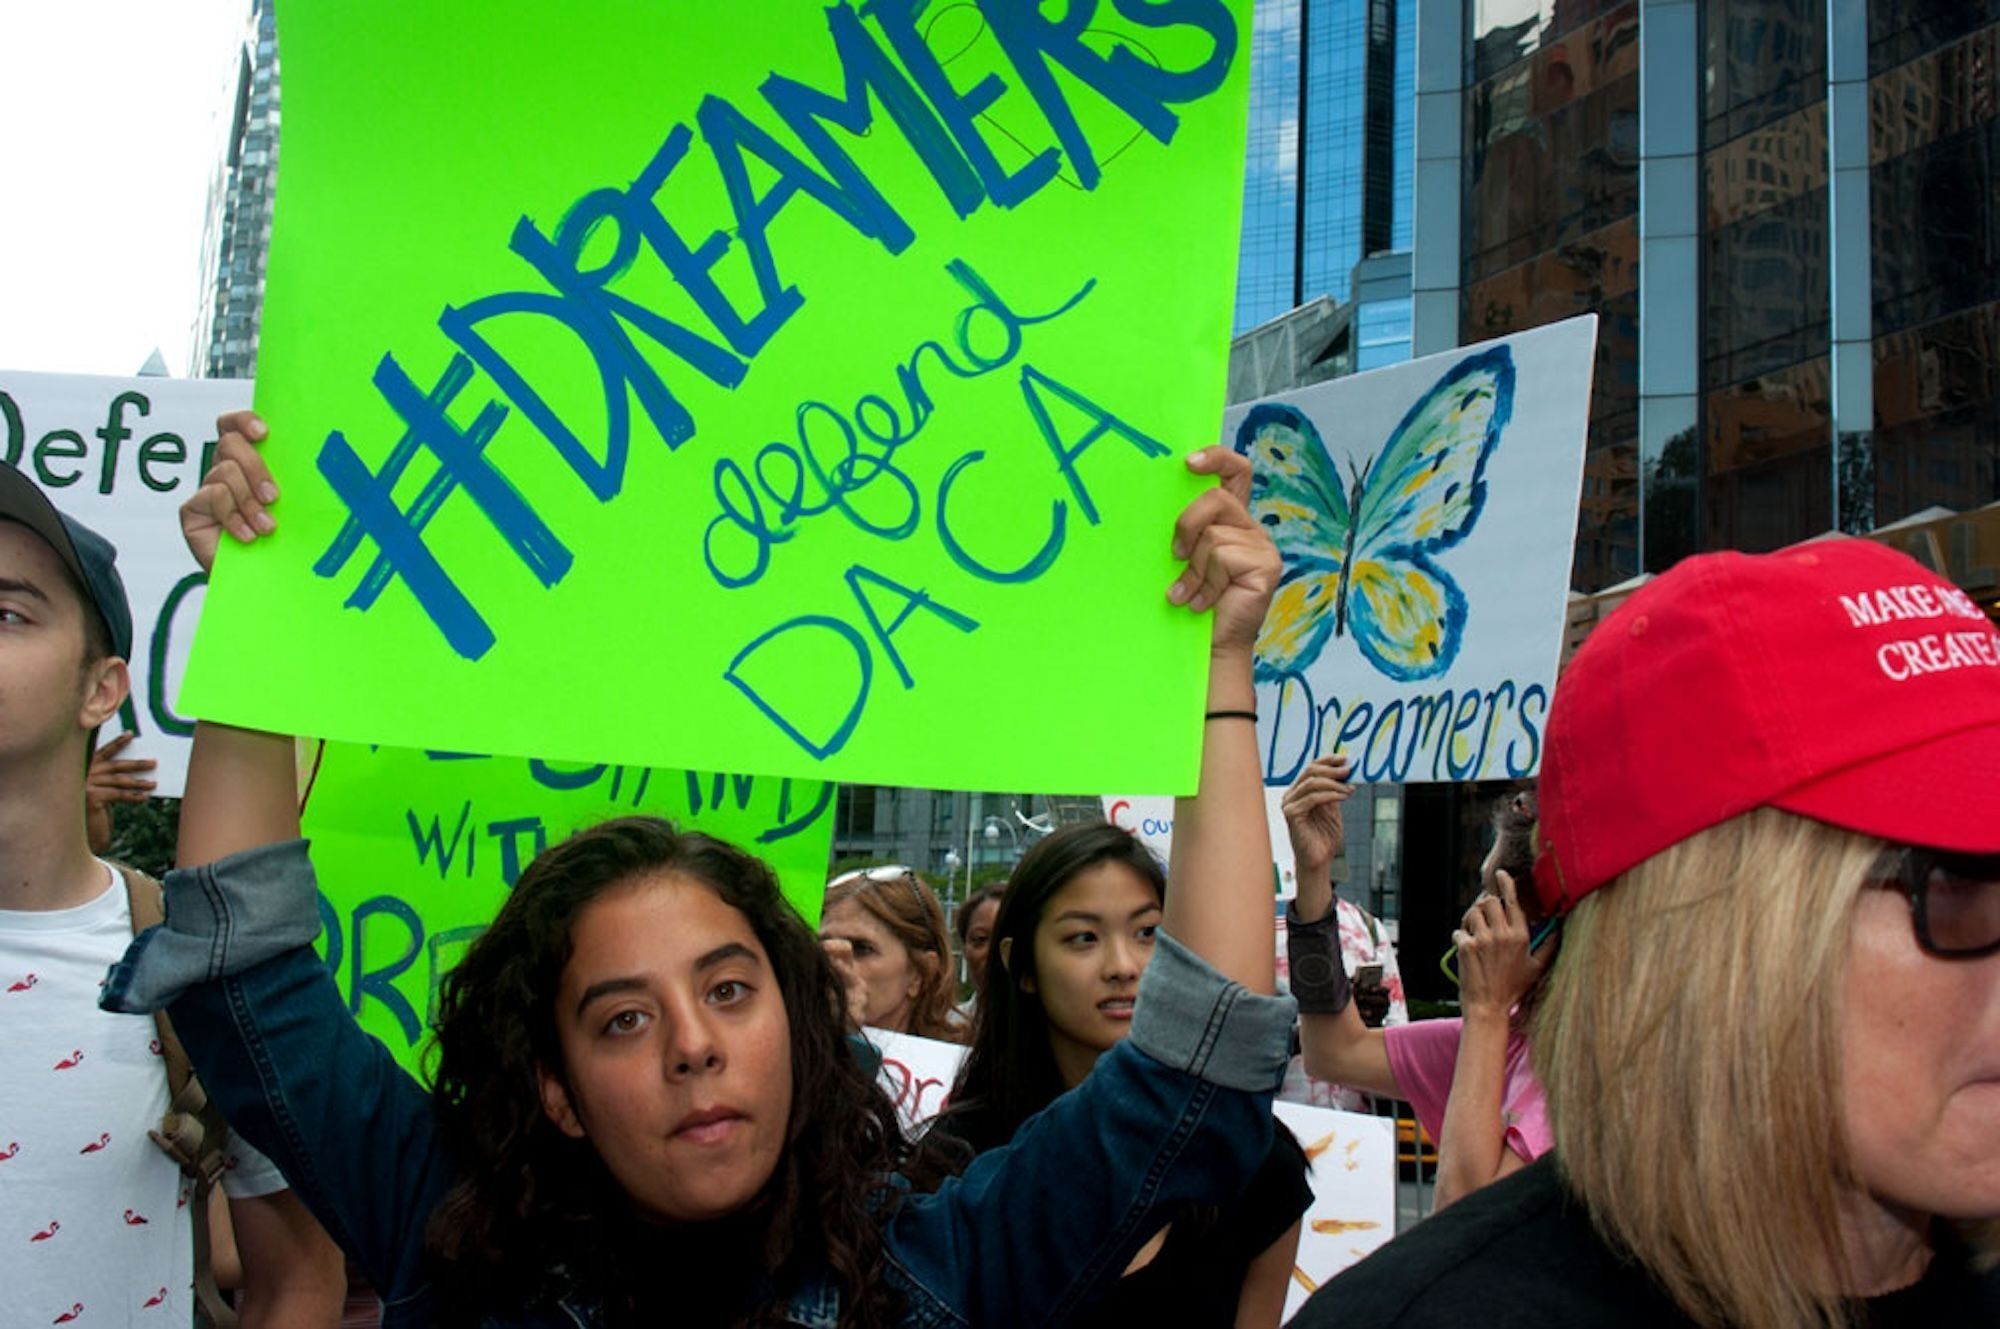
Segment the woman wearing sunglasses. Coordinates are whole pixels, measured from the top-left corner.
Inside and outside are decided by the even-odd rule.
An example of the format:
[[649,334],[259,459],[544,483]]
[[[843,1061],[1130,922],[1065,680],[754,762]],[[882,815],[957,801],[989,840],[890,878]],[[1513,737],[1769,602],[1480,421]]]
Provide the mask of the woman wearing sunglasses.
[[1688,559],[1641,590],[1595,629],[1564,674],[1553,701],[1541,778],[1537,891],[1547,908],[1566,912],[1564,940],[1529,1033],[1556,1140],[1553,1154],[1398,1240],[1323,1290],[1296,1321],[1301,1326],[1585,1325],[1682,1326],[1993,1325],[2000,1317],[2000,790],[2000,640],[1976,603],[1908,558],[1871,542],[1833,539],[1766,555],[1714,554]]
[[908,866],[882,866],[843,873],[828,883],[821,920],[822,941],[846,943],[849,971],[864,991],[859,1020],[864,1026],[946,1041],[961,1041],[964,1029],[955,1012],[956,966],[942,907],[929,887]]

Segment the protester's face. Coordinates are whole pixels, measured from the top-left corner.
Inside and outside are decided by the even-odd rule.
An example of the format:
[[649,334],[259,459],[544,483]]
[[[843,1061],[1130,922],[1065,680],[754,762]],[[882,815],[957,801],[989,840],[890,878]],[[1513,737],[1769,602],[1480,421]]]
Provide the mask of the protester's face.
[[1032,988],[1042,1001],[1057,1062],[1069,1082],[1080,1078],[1098,1054],[1115,1045],[1129,1030],[1140,976],[1152,957],[1161,910],[1160,896],[1148,881],[1124,863],[1109,860],[1077,873],[1045,903],[1034,936],[1035,975]]
[[1973,959],[1939,959],[1918,948],[1906,895],[1891,889],[1866,889],[1858,901],[1843,1000],[1843,1107],[1854,1170],[1863,1189],[1890,1206],[1923,1215],[1968,1218],[2000,1215],[2000,1003],[2000,954]]
[[964,951],[969,975],[975,988],[983,985],[995,920],[998,912],[998,901],[989,897],[978,904],[968,924]]
[[571,927],[572,954],[563,972],[554,1013],[564,1061],[564,1080],[544,1071],[542,1090],[547,1115],[568,1135],[588,1140],[639,1211],[667,1222],[706,1221],[739,1211],[765,1187],[784,1149],[792,1095],[789,1021],[776,975],[748,919],[704,884],[676,873],[656,873],[613,887],[586,908]]
[[849,898],[825,910],[820,931],[824,940],[843,940],[851,945],[855,967],[866,987],[867,1001],[863,1023],[894,1032],[908,1032],[916,999],[922,990],[925,974],[921,957],[912,953],[883,923],[859,903]]
[[105,667],[85,664],[86,615],[93,612],[82,600],[53,549],[24,526],[0,519],[0,759],[15,760],[52,751],[103,721],[123,697],[122,689],[106,703],[99,686]]

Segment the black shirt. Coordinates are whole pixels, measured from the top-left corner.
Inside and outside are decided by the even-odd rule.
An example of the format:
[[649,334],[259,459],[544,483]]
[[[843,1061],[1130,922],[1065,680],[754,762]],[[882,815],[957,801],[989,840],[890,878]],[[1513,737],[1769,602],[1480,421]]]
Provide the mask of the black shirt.
[[1075,1320],[1078,1325],[1120,1329],[1142,1326],[1234,1327],[1244,1281],[1251,1263],[1290,1229],[1311,1205],[1310,1164],[1294,1135],[1280,1122],[1264,1162],[1233,1205],[1176,1215],[1161,1248],[1145,1266],[1121,1279],[1104,1301]]
[[[1401,1236],[1323,1287],[1290,1323],[1296,1329],[1425,1329],[1477,1325],[1484,1329],[1551,1329],[1612,1324],[1624,1329],[1683,1329],[1693,1323],[1639,1264],[1621,1256],[1599,1237],[1582,1205],[1563,1188],[1551,1155],[1475,1193]],[[2000,1325],[2000,1272],[1974,1275],[1960,1252],[1935,1257],[1925,1277],[1915,1285],[1865,1302],[1870,1329],[1939,1329],[1944,1326]]]
[[[1228,1205],[1184,1208],[1173,1215],[1162,1247],[1145,1266],[1120,1280],[1106,1298],[1071,1321],[1072,1325],[1124,1329],[1139,1326],[1233,1329],[1242,1288],[1250,1264],[1299,1221],[1312,1202],[1310,1164],[1295,1136],[1280,1122],[1274,1124],[1272,1144],[1264,1161],[1240,1195]],[[991,1114],[962,1111],[943,1115],[932,1123],[933,1136],[958,1140],[980,1152],[1008,1141]]]

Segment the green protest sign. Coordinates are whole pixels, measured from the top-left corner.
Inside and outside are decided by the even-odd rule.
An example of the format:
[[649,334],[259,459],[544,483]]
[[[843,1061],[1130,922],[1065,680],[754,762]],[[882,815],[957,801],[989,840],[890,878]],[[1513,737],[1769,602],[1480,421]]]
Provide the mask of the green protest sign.
[[321,890],[322,954],[360,1024],[414,1071],[442,978],[498,910],[521,871],[539,850],[580,828],[620,815],[658,814],[758,853],[778,874],[787,898],[816,925],[831,843],[835,786],[826,782],[438,753],[328,742],[311,775],[302,816]]
[[[1195,775],[1200,692],[1205,626],[1167,604],[1172,517],[1199,489],[1180,456],[1214,440],[1222,404],[1243,169],[1250,0],[981,0],[692,5],[633,0],[560,7],[538,0],[288,0],[279,13],[286,118],[256,393],[283,495],[276,538],[221,560],[181,700],[195,714],[347,739],[933,786],[1185,792]],[[249,685],[214,662],[253,654],[266,665]]]

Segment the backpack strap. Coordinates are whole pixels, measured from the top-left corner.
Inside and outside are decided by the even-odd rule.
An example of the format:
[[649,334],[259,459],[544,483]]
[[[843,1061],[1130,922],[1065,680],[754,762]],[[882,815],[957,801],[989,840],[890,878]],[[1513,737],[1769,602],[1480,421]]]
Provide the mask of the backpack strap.
[[[190,1186],[190,1216],[193,1228],[194,1278],[198,1325],[221,1329],[236,1329],[237,1317],[215,1282],[211,1244],[209,1204],[226,1166],[227,1124],[195,1076],[189,1059],[163,1010],[154,1014],[170,1095],[168,1110],[157,1129],[149,1130],[149,1138],[177,1164]],[[160,883],[144,873],[119,863],[117,869],[126,886],[134,936],[164,921],[164,898]]]

